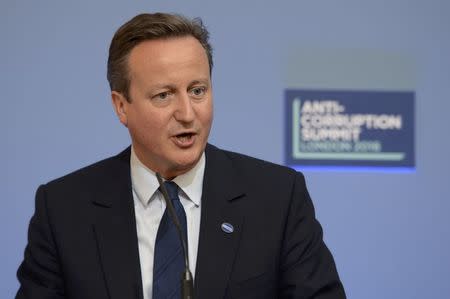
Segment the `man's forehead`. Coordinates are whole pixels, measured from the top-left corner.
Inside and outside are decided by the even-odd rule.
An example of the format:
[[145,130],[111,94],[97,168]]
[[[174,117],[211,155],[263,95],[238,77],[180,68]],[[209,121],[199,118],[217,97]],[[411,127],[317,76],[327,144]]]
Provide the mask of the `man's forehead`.
[[194,38],[189,36],[187,37],[174,38],[168,39],[148,40],[140,43],[132,49],[128,58],[129,66],[137,67],[142,66],[142,67],[149,66],[161,66],[180,63],[208,63],[208,59],[205,51],[199,42]]
[[128,62],[128,69],[130,81],[136,81],[140,82],[149,88],[173,88],[177,85],[181,84],[186,85],[193,85],[195,82],[210,85],[210,75],[208,59],[204,49],[198,41],[193,37],[185,37],[145,41],[136,46],[131,53]]
[[166,38],[150,39],[142,41],[135,45],[130,51],[129,56],[136,56],[137,53],[145,52],[146,55],[159,55],[164,54],[171,48],[181,55],[184,52],[190,48],[202,49],[206,56],[206,52],[199,41],[193,36],[188,35],[186,36],[174,37]]

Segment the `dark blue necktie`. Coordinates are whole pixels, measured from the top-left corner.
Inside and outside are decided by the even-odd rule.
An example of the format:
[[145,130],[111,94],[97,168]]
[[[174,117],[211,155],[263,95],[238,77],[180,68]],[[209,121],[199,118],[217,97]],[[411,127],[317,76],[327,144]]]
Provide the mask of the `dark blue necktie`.
[[[157,234],[155,245],[153,275],[153,299],[158,299],[181,298],[181,278],[184,271],[184,259],[182,246],[175,226],[168,213],[167,207],[160,222]],[[186,240],[187,242],[187,229],[185,212],[178,196],[178,187],[173,181],[166,181],[164,184],[167,190],[168,195],[172,202]]]

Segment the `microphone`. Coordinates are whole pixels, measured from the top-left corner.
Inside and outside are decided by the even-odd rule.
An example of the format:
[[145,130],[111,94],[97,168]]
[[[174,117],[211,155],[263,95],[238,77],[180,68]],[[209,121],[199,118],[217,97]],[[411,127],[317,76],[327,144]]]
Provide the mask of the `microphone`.
[[170,199],[162,178],[159,173],[155,173],[160,186],[160,189],[162,193],[166,203],[166,208],[168,211],[170,217],[175,226],[182,245],[185,262],[185,269],[181,276],[182,299],[194,299],[193,290],[193,279],[192,274],[189,268],[189,257],[187,249],[187,242],[184,238],[179,220],[177,216],[171,200]]

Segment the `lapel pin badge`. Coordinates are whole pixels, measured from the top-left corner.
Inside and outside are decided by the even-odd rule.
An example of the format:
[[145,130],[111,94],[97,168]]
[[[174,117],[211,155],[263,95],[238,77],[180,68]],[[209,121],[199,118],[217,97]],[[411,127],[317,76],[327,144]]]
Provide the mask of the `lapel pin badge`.
[[233,232],[234,231],[234,227],[230,223],[226,223],[226,222],[221,224],[221,228],[224,232],[229,234]]

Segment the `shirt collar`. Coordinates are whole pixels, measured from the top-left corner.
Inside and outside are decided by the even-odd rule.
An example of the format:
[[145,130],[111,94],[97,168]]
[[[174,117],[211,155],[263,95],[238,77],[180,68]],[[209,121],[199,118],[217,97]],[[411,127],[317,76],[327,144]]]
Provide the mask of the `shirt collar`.
[[[148,168],[139,160],[134,151],[133,146],[131,149],[130,163],[132,186],[138,198],[145,207],[148,204],[153,195],[159,188],[159,184],[154,171]],[[187,172],[174,178],[173,180],[179,187],[187,197],[190,200],[197,206],[199,206],[201,199],[205,166],[205,153],[203,152],[201,157],[195,166]]]

